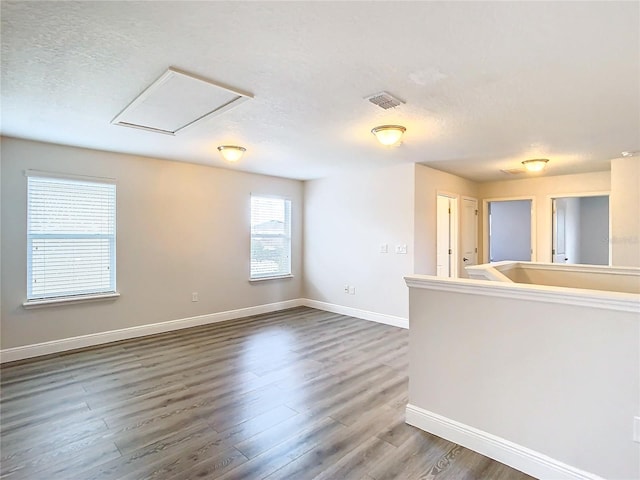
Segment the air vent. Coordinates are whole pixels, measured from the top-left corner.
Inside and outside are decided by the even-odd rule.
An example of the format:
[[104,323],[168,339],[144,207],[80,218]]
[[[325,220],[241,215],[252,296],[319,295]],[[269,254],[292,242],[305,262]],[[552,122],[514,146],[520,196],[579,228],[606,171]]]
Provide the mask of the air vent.
[[522,168],[516,168],[512,169],[501,169],[500,171],[508,175],[516,175],[526,173],[526,170]]
[[224,112],[253,97],[251,94],[239,91],[170,67],[164,74],[148,87],[119,114],[112,120],[112,124],[140,129],[170,135],[174,135],[188,127],[204,119]]
[[370,96],[365,98],[374,104],[386,110],[388,109],[397,107],[405,102],[393,96],[387,92],[383,91]]

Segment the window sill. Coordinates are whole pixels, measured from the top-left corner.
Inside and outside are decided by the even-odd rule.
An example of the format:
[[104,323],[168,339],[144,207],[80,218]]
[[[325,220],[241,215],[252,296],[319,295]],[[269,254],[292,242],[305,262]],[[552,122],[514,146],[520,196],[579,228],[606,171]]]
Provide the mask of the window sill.
[[249,281],[251,283],[255,282],[259,282],[271,280],[285,279],[290,278],[294,278],[293,274],[290,274],[286,275],[272,276],[266,277],[254,278],[250,278]]
[[112,292],[112,293],[85,295],[73,297],[61,297],[57,298],[29,300],[24,302],[22,305],[24,309],[30,309],[71,304],[89,302],[107,300],[116,298],[121,295],[117,292]]

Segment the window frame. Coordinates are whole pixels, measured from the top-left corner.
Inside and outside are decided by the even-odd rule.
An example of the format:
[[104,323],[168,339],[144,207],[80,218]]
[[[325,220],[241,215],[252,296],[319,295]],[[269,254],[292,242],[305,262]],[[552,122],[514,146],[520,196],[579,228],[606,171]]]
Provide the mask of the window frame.
[[[250,197],[249,214],[250,243],[249,254],[249,282],[257,282],[276,279],[289,278],[293,278],[292,267],[292,202],[290,198],[280,195],[275,195],[257,194],[251,193]],[[281,271],[274,273],[258,275],[254,275],[252,266],[253,258],[253,244],[254,238],[282,238],[286,240],[286,244],[288,248],[287,255],[287,268],[285,273]],[[273,200],[281,200],[284,204],[285,218],[284,222],[285,226],[285,234],[254,234],[252,225],[253,215],[253,198],[259,198]]]
[[[25,171],[26,183],[26,245],[27,251],[26,288],[26,300],[23,304],[24,308],[80,302],[118,297],[116,268],[117,262],[117,184],[115,179],[109,178],[83,176],[31,170]],[[31,232],[30,224],[32,220],[30,182],[31,178],[63,183],[69,183],[110,185],[114,189],[108,194],[113,196],[113,212],[109,219],[109,223],[112,223],[112,233],[62,233],[58,232],[36,233]],[[109,240],[109,287],[105,289],[78,289],[60,294],[33,294],[33,241],[40,239],[94,239]]]

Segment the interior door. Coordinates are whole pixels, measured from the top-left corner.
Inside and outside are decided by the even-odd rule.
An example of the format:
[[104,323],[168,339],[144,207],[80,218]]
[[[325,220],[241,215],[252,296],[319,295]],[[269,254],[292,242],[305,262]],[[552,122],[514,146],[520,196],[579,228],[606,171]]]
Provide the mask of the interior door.
[[553,214],[553,234],[552,259],[553,263],[567,263],[568,259],[566,252],[566,204],[562,201],[554,198],[552,202]]
[[443,195],[437,195],[437,221],[436,230],[437,238],[436,253],[436,276],[441,277],[451,277],[451,212],[450,205],[451,199]]
[[461,223],[461,238],[462,258],[463,266],[477,265],[478,261],[478,250],[477,246],[478,234],[478,200],[473,198],[468,198],[464,197],[462,202]]

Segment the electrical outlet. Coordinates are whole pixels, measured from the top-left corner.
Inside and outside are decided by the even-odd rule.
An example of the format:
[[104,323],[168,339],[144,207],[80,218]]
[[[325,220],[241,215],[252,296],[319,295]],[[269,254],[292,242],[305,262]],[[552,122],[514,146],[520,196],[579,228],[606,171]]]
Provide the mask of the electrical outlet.
[[634,417],[633,426],[633,438],[634,442],[640,443],[640,417]]
[[350,289],[349,285],[344,285],[344,288],[343,289],[344,293],[349,294],[349,289]]
[[198,292],[192,292],[192,302],[198,302],[199,300],[199,296]]
[[354,286],[350,286],[348,290],[348,293],[351,295],[355,295],[355,288]]
[[405,244],[401,244],[403,245],[396,245],[395,249],[395,253],[398,254],[407,254],[407,245]]

